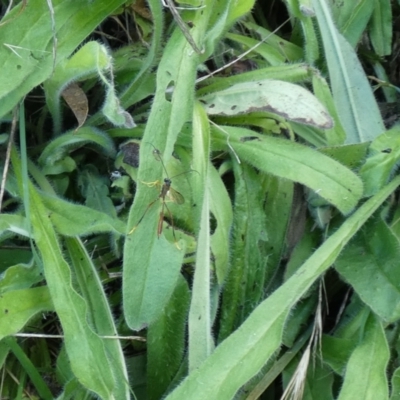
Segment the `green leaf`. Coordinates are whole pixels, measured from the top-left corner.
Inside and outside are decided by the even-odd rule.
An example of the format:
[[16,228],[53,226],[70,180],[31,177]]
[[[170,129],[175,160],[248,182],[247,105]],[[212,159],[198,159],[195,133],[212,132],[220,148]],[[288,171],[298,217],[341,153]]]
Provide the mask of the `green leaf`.
[[[88,310],[88,318],[92,323],[97,334],[105,336],[118,336],[118,332],[114,323],[112,313],[104,290],[97,272],[90,257],[79,238],[66,238],[65,241],[69,256],[76,275],[80,290],[86,302]],[[112,369],[116,384],[115,395],[116,399],[130,399],[128,376],[121,344],[118,340],[104,340],[104,345],[111,369]]]
[[[116,384],[112,370],[106,355],[103,340],[96,335],[88,324],[87,319],[87,309],[85,301],[75,290],[72,285],[70,268],[63,257],[56,233],[40,196],[32,184],[26,181],[30,202],[30,215],[33,232],[33,237],[43,262],[43,267],[47,284],[54,306],[63,328],[65,344],[74,374],[86,388],[96,393],[103,398],[112,399]],[[13,166],[22,191],[22,180],[20,162],[14,149],[12,155]]]
[[322,153],[334,159],[344,165],[353,170],[358,170],[362,165],[365,162],[370,144],[367,142],[363,143],[330,147],[324,147],[317,149]]
[[211,295],[211,284],[210,279],[212,271],[211,262],[210,213],[210,201],[209,172],[211,168],[209,160],[210,154],[210,129],[206,114],[200,104],[195,104],[193,119],[193,152],[195,155],[195,167],[199,169],[196,181],[196,204],[200,211],[199,213],[200,221],[197,234],[197,239],[196,260],[192,288],[192,295],[188,320],[188,351],[189,371],[196,369],[212,352],[214,345],[211,335],[212,323],[210,299]]
[[43,151],[39,159],[39,163],[42,165],[52,165],[57,161],[62,159],[71,152],[87,144],[91,145],[98,151],[113,159],[117,153],[113,141],[104,132],[92,127],[82,127],[77,135],[74,131],[70,131],[56,138],[47,145]]
[[146,58],[143,61],[142,67],[139,72],[135,75],[134,79],[130,79],[127,85],[121,94],[121,102],[125,108],[126,107],[130,106],[147,97],[147,95],[151,95],[155,92],[154,81],[154,76],[151,72],[151,69],[155,62],[160,52],[161,45],[163,40],[163,18],[164,16],[160,2],[156,0],[150,0],[148,3],[151,11],[153,23],[152,26],[152,42]]
[[51,220],[58,233],[68,236],[78,236],[92,234],[95,232],[108,232],[113,231],[120,234],[125,234],[126,230],[126,224],[118,219],[104,213],[85,206],[65,201],[58,197],[42,194],[41,199],[47,210],[47,215]]
[[331,128],[333,123],[331,118],[325,108],[312,93],[299,86],[288,82],[269,79],[239,83],[227,89],[204,96],[200,99],[209,115],[234,115],[258,111],[265,111],[277,114],[282,117],[292,121],[327,129]]
[[85,205],[95,210],[97,210],[109,215],[113,218],[117,218],[116,210],[109,196],[109,180],[102,176],[94,165],[88,163],[80,172],[78,179],[78,183],[82,194],[85,199]]
[[89,326],[86,319],[86,305],[84,300],[73,288],[71,284],[71,273],[68,265],[64,259],[53,227],[46,215],[46,210],[32,187],[30,188],[32,225],[34,229],[34,238],[42,257],[46,280],[48,284],[51,297],[63,328],[66,348],[71,362],[71,367],[75,375],[84,386],[105,398],[111,398],[115,385],[111,368],[106,355],[103,342],[92,330]]
[[[191,400],[210,399],[226,400],[231,399],[242,385],[255,375],[271,356],[280,346],[284,322],[288,315],[291,307],[301,298],[320,275],[330,267],[347,243],[362,225],[400,184],[400,178],[397,177],[375,196],[366,202],[337,229],[311,256],[296,273],[267,299],[260,304],[239,329],[217,347],[213,354],[195,371],[190,374],[175,391],[168,396],[167,400],[174,400],[190,398]],[[202,382],[202,390],[198,391],[198,382]]]
[[354,339],[344,338],[338,338],[333,336],[323,335],[322,344],[322,353],[324,358],[324,362],[328,364],[338,375],[344,375],[345,370],[349,359],[353,351],[357,345],[358,341]]
[[0,66],[3,73],[0,77],[0,116],[4,116],[30,91],[52,75],[54,63],[60,62],[70,55],[76,48],[111,12],[126,1],[124,0],[112,0],[105,3],[101,0],[97,0],[81,2],[66,2],[62,0],[53,0],[52,4],[57,20],[55,31],[57,42],[56,60],[53,60],[53,48],[54,42],[51,13],[47,3],[40,0],[31,0],[20,13],[20,8],[23,4],[16,6],[2,21],[2,45],[0,49]]
[[329,113],[332,116],[334,123],[332,128],[322,131],[321,130],[321,134],[326,137],[326,145],[332,146],[335,145],[342,145],[346,138],[346,133],[340,121],[340,117],[338,113],[334,104],[334,100],[327,82],[320,74],[315,72],[312,77],[313,88],[315,96],[326,106]]
[[175,377],[183,361],[186,326],[186,322],[190,299],[190,292],[187,283],[183,277],[179,276],[177,284],[173,293],[170,299],[165,305],[164,312],[149,326],[147,336],[147,393],[149,399],[160,399],[166,393],[167,389]]
[[274,65],[280,65],[284,63],[286,59],[286,55],[279,46],[279,45],[275,47],[268,43],[264,43],[260,44],[258,39],[254,39],[247,36],[230,33],[226,35],[227,39],[228,39],[243,45],[245,49],[255,47],[253,51],[258,54],[266,60],[269,64]]
[[370,85],[354,50],[346,40],[337,30],[331,17],[329,7],[327,2],[323,0],[313,0],[313,4],[315,11],[323,42],[332,90],[333,95],[338,114],[347,135],[346,144],[358,143],[372,140],[384,131],[384,127],[380,113]]
[[265,212],[269,227],[273,227],[273,234],[268,234],[266,248],[270,249],[266,267],[266,291],[269,292],[268,288],[280,267],[281,258],[284,257],[284,251],[286,247],[286,242],[287,232],[292,212],[292,204],[294,200],[294,185],[291,181],[266,174],[263,180],[263,186],[268,200],[265,205]]
[[[172,293],[176,283],[184,253],[184,242],[180,241],[181,251],[169,243],[162,234],[158,240],[156,232],[159,214],[155,205],[148,210],[145,220],[125,240],[123,280],[124,312],[128,325],[134,329],[138,329],[156,319]],[[196,72],[199,62],[199,57],[193,50],[180,31],[176,29],[166,45],[157,72],[157,87],[151,113],[147,122],[143,140],[152,144],[163,156],[163,161],[167,165],[173,151],[176,140],[185,123],[192,116]],[[140,162],[138,178],[142,182],[153,182],[162,179],[162,165],[147,154],[146,146],[142,146],[140,152]],[[154,194],[143,185],[139,185],[129,216],[128,226],[134,228],[149,205],[154,199]],[[213,8],[210,0],[206,7],[195,14],[191,33],[196,43],[202,43]],[[173,86],[172,97],[166,95]],[[164,279],[162,290],[160,290],[161,284],[160,276]],[[156,296],[154,301],[149,295]]]
[[400,367],[398,367],[394,372],[392,376],[391,383],[391,395],[390,400],[399,400],[400,398]]
[[228,272],[229,262],[230,233],[233,217],[232,206],[227,189],[214,166],[210,165],[209,167],[208,186],[209,193],[210,209],[216,220],[217,226],[211,237],[211,247],[215,262],[215,269],[218,283],[222,285]]
[[386,322],[394,322],[400,318],[400,275],[398,271],[397,259],[400,258],[400,251],[397,238],[383,220],[378,219],[372,221],[365,228],[346,248],[336,262],[335,266],[338,271],[353,288],[364,302],[378,315]]
[[[132,235],[127,236],[126,241],[131,243],[130,250],[136,253],[136,262],[130,266],[129,271],[133,279],[128,279],[128,282],[123,281],[123,288],[125,295],[125,299],[124,304],[125,310],[132,310],[126,316],[128,323],[132,329],[139,330],[156,320],[161,314],[166,303],[171,297],[177,283],[183,258],[184,251],[178,249],[164,238],[164,236],[156,237],[156,227],[149,232],[149,228],[142,223]],[[153,237],[145,238],[142,233],[144,229]],[[125,255],[125,260],[129,260],[131,255]],[[151,251],[147,251],[150,247]]]
[[290,61],[290,64],[283,64],[279,65],[285,69],[290,66],[295,62],[299,60],[303,57],[303,49],[291,41],[286,40],[262,26],[250,21],[251,20],[247,21],[246,19],[240,22],[248,29],[253,32],[257,34],[261,40],[268,37],[267,42],[280,51],[284,56],[286,60]]
[[[244,136],[252,136],[253,132],[244,128],[224,127],[230,136],[230,144],[240,158],[267,173],[303,184],[315,191],[323,198],[335,206],[344,214],[348,213],[354,209],[362,194],[362,184],[358,176],[342,165],[308,147],[282,139],[265,136],[259,141],[241,141],[240,138]],[[224,144],[226,140],[220,133],[213,130],[219,144]]]
[[[21,249],[18,249],[18,256],[16,251],[4,250],[0,250],[0,259],[10,263],[5,271],[2,275],[0,282],[0,293],[2,293],[14,290],[28,288],[34,284],[40,282],[44,279],[42,271],[39,266],[32,262],[29,264],[17,264],[10,266],[11,262],[10,256],[13,257],[13,262],[15,263],[17,259],[21,257]],[[26,252],[23,256],[31,258],[32,256],[30,252]],[[5,254],[7,252],[10,254]]]
[[371,144],[369,150],[369,156],[360,170],[360,175],[365,185],[365,196],[369,196],[375,193],[387,183],[394,171],[400,158],[400,129],[397,127],[394,128],[377,137]]
[[355,1],[341,3],[333,2],[330,4],[333,12],[334,19],[338,27],[338,29],[354,48],[356,47],[370,19],[376,3],[375,0],[353,0]]
[[392,52],[392,5],[390,0],[376,0],[374,4],[370,29],[370,34],[371,42],[375,51],[377,55],[381,56],[381,57],[390,55]]
[[265,266],[268,255],[263,251],[267,236],[268,227],[263,207],[264,196],[259,181],[259,177],[252,167],[245,164],[239,165],[233,160],[235,179],[235,189],[234,220],[230,243],[232,251],[230,268],[224,288],[220,313],[221,317],[219,337],[219,341],[224,339],[240,325],[260,302],[263,297],[266,271]]
[[388,399],[388,384],[386,371],[390,356],[388,345],[383,328],[377,317],[371,313],[366,324],[363,339],[359,345],[353,352],[347,365],[344,382],[339,395],[338,400],[342,400],[360,398],[367,400]]
[[13,290],[2,293],[0,300],[0,339],[18,333],[29,321],[34,316],[39,313],[49,311],[53,311],[54,309],[48,288],[45,286],[35,288],[14,290]]

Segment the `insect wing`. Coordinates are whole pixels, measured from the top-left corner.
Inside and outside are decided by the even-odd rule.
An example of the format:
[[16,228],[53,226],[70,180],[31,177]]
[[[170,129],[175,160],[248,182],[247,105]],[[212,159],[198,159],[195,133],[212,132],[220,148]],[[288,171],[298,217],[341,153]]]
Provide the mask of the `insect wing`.
[[162,159],[161,152],[157,149],[155,148],[153,151],[153,155],[156,160],[158,161],[162,161]]
[[182,194],[172,188],[169,188],[168,195],[168,196],[170,199],[172,201],[178,204],[179,205],[183,204],[185,200]]

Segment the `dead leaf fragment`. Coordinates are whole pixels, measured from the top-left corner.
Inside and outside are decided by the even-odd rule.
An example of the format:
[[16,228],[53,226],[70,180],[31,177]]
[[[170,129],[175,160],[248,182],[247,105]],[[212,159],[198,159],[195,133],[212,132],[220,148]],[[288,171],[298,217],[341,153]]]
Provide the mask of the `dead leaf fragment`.
[[85,92],[75,83],[71,83],[67,88],[62,91],[62,96],[74,114],[78,122],[78,126],[76,130],[80,128],[85,123],[88,113],[88,101]]

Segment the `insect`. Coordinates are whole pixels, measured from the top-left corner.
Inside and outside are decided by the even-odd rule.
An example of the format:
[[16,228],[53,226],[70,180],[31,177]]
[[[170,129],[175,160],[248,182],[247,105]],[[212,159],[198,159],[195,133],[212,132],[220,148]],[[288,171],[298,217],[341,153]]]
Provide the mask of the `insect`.
[[[162,183],[158,181],[147,183],[148,186],[160,186],[160,192],[158,196],[153,201],[149,203],[146,209],[136,225],[132,228],[129,234],[133,233],[144,218],[150,208],[160,199],[162,203],[162,206],[159,217],[157,229],[157,234],[159,238],[161,236],[164,219],[165,213],[165,209],[168,212],[172,227],[173,235],[176,244],[177,242],[174,226],[173,217],[171,212],[167,204],[167,198],[171,201],[179,205],[183,204],[185,200],[182,194],[175,190],[171,187],[172,181],[169,177],[161,155],[160,151],[154,147],[153,154],[156,159],[161,162],[164,170],[167,176]],[[177,175],[175,177],[185,173],[192,171],[187,171]]]

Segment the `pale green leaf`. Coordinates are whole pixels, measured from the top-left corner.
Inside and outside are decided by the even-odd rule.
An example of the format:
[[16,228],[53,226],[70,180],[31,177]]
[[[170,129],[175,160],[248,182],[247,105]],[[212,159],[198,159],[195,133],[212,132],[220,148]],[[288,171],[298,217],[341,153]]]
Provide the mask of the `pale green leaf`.
[[325,108],[313,94],[300,86],[288,82],[266,79],[266,80],[246,82],[234,85],[227,89],[204,96],[199,100],[203,103],[208,114],[213,115],[235,115],[257,111],[264,111],[274,113],[289,120],[326,129],[332,128],[333,122]]
[[346,144],[365,142],[373,139],[384,131],[384,127],[380,113],[370,85],[361,65],[354,50],[346,40],[337,30],[331,16],[328,4],[325,0],[313,0],[313,4],[323,41],[326,61],[328,67],[332,91],[337,111],[343,126],[347,134]]

